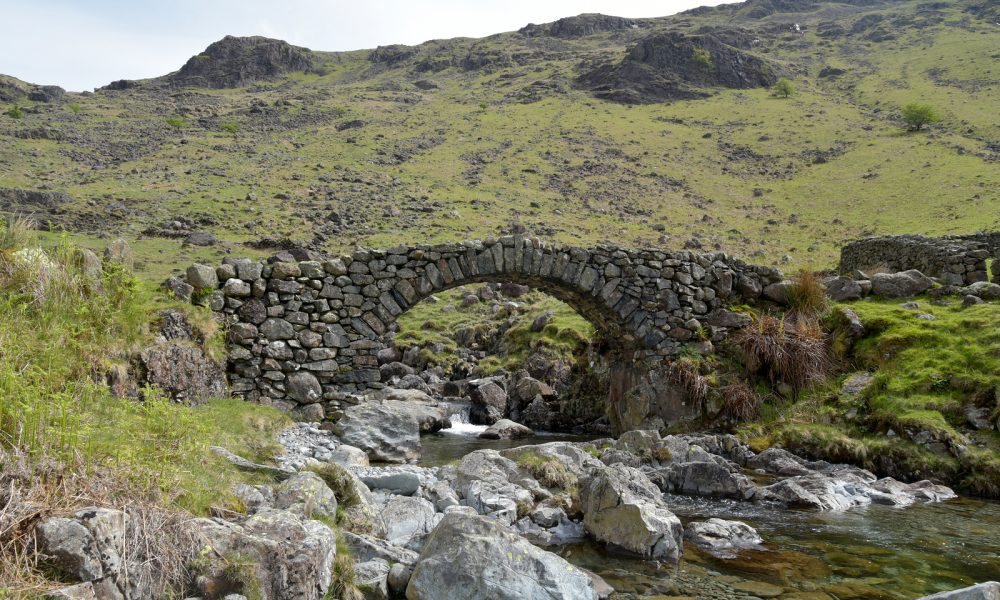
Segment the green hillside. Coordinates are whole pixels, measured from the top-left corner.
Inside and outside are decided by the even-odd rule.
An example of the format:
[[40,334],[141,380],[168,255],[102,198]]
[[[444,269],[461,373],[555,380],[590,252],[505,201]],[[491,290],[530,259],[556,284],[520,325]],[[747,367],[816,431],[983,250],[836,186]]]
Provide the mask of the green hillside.
[[[1000,121],[999,27],[988,2],[826,2],[755,0],[656,19],[629,20],[587,15],[479,39],[458,39],[343,53],[314,52],[263,38],[228,38],[218,43],[230,58],[214,58],[211,47],[173,75],[45,102],[27,100],[24,83],[3,79],[3,111],[20,105],[21,118],[0,115],[0,187],[66,191],[73,200],[51,209],[0,201],[3,210],[33,213],[38,221],[78,233],[84,244],[112,234],[134,239],[142,269],[155,278],[195,258],[265,253],[289,242],[323,251],[483,237],[514,229],[561,241],[722,249],[758,262],[827,267],[847,239],[879,233],[964,233],[1000,227]],[[924,132],[906,132],[899,115],[900,106],[915,101],[932,104],[944,119]],[[221,77],[240,60],[260,60],[252,42],[264,46],[269,67],[254,81]],[[796,91],[790,98],[776,98],[765,84],[780,75],[788,76]],[[185,247],[181,242],[191,231],[212,233],[215,245]]]

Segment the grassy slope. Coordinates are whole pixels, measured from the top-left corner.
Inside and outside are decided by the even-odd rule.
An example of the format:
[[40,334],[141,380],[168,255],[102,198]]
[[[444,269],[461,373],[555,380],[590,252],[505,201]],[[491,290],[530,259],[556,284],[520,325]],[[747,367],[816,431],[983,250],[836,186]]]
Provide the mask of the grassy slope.
[[[1000,433],[974,430],[967,423],[965,409],[970,404],[986,408],[992,422],[1000,418],[1000,338],[994,325],[1000,316],[1000,304],[984,304],[963,309],[956,301],[947,306],[932,305],[927,298],[918,298],[918,310],[902,308],[903,301],[859,301],[848,304],[859,316],[869,332],[849,357],[844,370],[860,369],[875,373],[874,385],[856,397],[839,391],[845,375],[804,395],[797,403],[768,406],[761,423],[746,426],[743,432],[761,447],[776,442],[833,460],[849,460],[885,473],[893,463],[893,473],[911,477],[941,477],[974,492],[996,497],[1000,492]],[[923,430],[954,451],[938,455],[908,441]],[[933,320],[917,318],[921,313],[935,316]]]
[[230,487],[222,484],[245,479],[237,471],[207,451],[209,445],[222,445],[264,461],[275,448],[272,435],[287,423],[287,417],[271,409],[222,398],[194,408],[174,404],[148,389],[143,403],[114,397],[104,381],[104,374],[125,365],[154,338],[152,321],[160,310],[174,308],[192,312],[191,320],[212,323],[201,310],[168,301],[141,283],[112,300],[109,293],[83,297],[51,292],[41,305],[27,304],[24,297],[5,285],[0,292],[0,319],[5,324],[0,335],[0,383],[0,442],[36,457],[63,460],[82,459],[82,464],[97,473],[107,470],[118,475],[145,478],[182,507],[204,513],[213,503],[227,502],[218,490]]
[[[559,359],[569,363],[577,362],[590,340],[594,338],[594,327],[566,304],[535,290],[525,297],[513,301],[516,308],[502,308],[495,313],[490,302],[462,306],[462,296],[472,290],[455,289],[438,295],[439,303],[422,302],[400,317],[396,345],[400,350],[414,345],[423,349],[438,344],[442,351],[435,352],[429,351],[420,358],[428,364],[451,368],[459,359],[457,337],[460,330],[470,328],[483,332],[482,339],[495,340],[494,346],[481,348],[487,351],[496,350],[479,363],[484,375],[490,375],[500,367],[512,372],[521,368],[529,352],[544,352],[554,360]],[[545,327],[539,333],[531,330],[532,322],[546,312],[552,313]]]
[[[1000,226],[993,207],[1000,201],[1000,169],[981,158],[987,141],[1000,139],[996,65],[989,57],[1000,43],[1000,31],[961,13],[959,1],[941,25],[898,30],[899,38],[875,44],[856,35],[827,41],[816,35],[816,23],[845,8],[829,4],[815,14],[793,16],[808,25],[804,36],[786,33],[769,36],[762,52],[797,69],[795,97],[773,99],[766,90],[721,91],[708,99],[631,107],[597,100],[570,85],[581,56],[615,56],[634,34],[526,42],[516,34],[446,42],[457,57],[470,48],[503,51],[557,47],[542,62],[487,71],[448,70],[432,74],[373,67],[364,52],[320,55],[328,62],[326,76],[298,74],[260,90],[196,90],[176,96],[128,92],[75,97],[81,112],[46,105],[19,121],[0,119],[0,185],[65,189],[78,199],[72,209],[127,237],[181,215],[212,217],[218,224],[203,227],[234,243],[266,236],[307,240],[331,210],[352,221],[324,244],[328,250],[488,236],[517,220],[537,235],[573,242],[613,241],[631,245],[659,244],[660,234],[649,226],[662,223],[669,238],[662,245],[678,247],[691,237],[759,261],[776,261],[788,253],[795,265],[828,266],[842,241],[869,233],[959,233]],[[8,134],[45,123],[86,139],[127,140],[139,128],[163,142],[152,154],[96,170],[65,155],[70,143],[12,138]],[[190,251],[174,240],[148,239],[135,243],[145,270],[156,279],[192,258],[221,257],[224,249]],[[930,134],[905,134],[894,117],[898,106],[915,99],[941,107],[946,121]],[[662,21],[681,28],[731,23],[761,28],[792,18],[783,14],[752,22],[719,11]],[[245,110],[258,98],[270,105],[285,100],[277,118],[286,121],[305,115],[313,120],[289,129],[269,129]],[[559,81],[564,90],[529,105],[506,99],[533,81]],[[433,142],[400,164],[383,164],[394,149]],[[752,150],[759,156],[728,161],[725,143]],[[826,64],[848,69],[840,79],[818,79],[817,73]],[[424,76],[433,79],[442,89],[423,92],[406,83]],[[903,2],[884,14],[918,15],[918,2]],[[189,125],[177,132],[163,121],[180,113]],[[363,128],[338,131],[335,126],[355,118],[368,122]],[[840,151],[825,164],[813,164],[813,152]],[[236,136],[219,129],[221,123],[240,124]],[[209,117],[215,125],[198,126],[198,117]],[[936,84],[927,70],[939,68]]]

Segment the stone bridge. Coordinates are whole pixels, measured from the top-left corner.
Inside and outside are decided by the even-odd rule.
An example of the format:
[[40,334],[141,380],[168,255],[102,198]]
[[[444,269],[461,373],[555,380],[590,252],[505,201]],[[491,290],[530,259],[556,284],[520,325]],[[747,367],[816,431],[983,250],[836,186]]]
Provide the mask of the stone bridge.
[[782,280],[781,273],[771,268],[752,266],[721,253],[707,254],[653,249],[633,250],[604,245],[588,248],[555,245],[531,238],[514,236],[453,244],[398,247],[382,251],[364,249],[326,260],[280,261],[280,255],[265,263],[229,258],[218,268],[195,264],[187,271],[187,283],[195,288],[193,298],[228,316],[227,345],[232,392],[245,398],[292,408],[302,404],[323,403],[327,410],[335,409],[346,394],[381,387],[377,352],[390,344],[397,317],[429,295],[459,286],[482,282],[513,282],[531,286],[564,301],[591,322],[607,341],[619,372],[612,395],[625,396],[644,380],[646,371],[678,352],[685,343],[705,336],[720,341],[731,328],[745,324],[745,316],[725,310],[727,305],[754,301]]

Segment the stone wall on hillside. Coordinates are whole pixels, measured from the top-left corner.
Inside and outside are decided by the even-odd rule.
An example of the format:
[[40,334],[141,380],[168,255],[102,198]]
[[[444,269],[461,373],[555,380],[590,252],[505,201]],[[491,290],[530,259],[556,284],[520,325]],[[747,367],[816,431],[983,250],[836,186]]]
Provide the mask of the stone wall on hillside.
[[168,287],[192,286],[194,300],[228,316],[227,340],[231,383],[234,394],[290,408],[323,402],[326,410],[336,409],[347,393],[381,387],[377,352],[387,346],[399,315],[429,295],[465,284],[494,281],[527,284],[563,300],[592,322],[625,361],[660,361],[700,335],[722,340],[730,329],[745,325],[746,316],[726,311],[725,305],[753,301],[783,280],[780,271],[749,265],[721,253],[697,254],[685,251],[631,250],[610,246],[579,248],[554,245],[517,235],[499,239],[432,246],[399,247],[387,250],[358,250],[348,256],[297,262],[259,262],[228,258],[220,268],[197,264],[188,269],[186,282],[168,281]]
[[1000,234],[981,234],[971,236],[938,238],[912,235],[887,236],[868,238],[849,243],[842,248],[839,269],[843,274],[858,270],[868,272],[878,270],[893,272],[916,269],[929,276],[938,278],[944,283],[954,285],[965,285],[988,279],[986,260],[1000,251]]

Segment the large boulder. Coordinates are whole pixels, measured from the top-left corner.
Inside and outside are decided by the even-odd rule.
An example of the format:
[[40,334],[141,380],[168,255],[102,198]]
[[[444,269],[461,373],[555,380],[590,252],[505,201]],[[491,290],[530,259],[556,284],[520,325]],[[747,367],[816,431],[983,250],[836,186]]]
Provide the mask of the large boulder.
[[677,563],[682,555],[682,527],[680,521],[662,502],[660,491],[640,470],[618,464],[594,470],[591,475],[580,481],[580,502],[584,515],[584,524],[589,532],[597,539],[648,558]]
[[508,399],[506,391],[497,383],[490,381],[473,389],[470,395],[471,399],[470,420],[473,424],[491,425],[506,416],[508,411]]
[[[307,600],[321,600],[330,588],[333,560],[336,554],[336,535],[328,526],[318,521],[303,519],[289,511],[262,508],[240,525],[216,519],[200,518],[192,520],[191,524],[203,546],[198,556],[223,558],[218,564],[205,565],[203,576],[199,578],[199,586],[205,596],[217,597],[245,588],[242,581],[232,579],[233,575],[224,558],[240,556],[243,561],[253,565],[252,576],[257,582],[258,597],[264,600],[282,600],[288,598]],[[245,574],[237,573],[241,579]]]
[[334,424],[333,431],[343,442],[361,449],[366,452],[372,461],[380,462],[401,463],[416,462],[420,455],[420,425],[416,419],[392,404],[387,405],[379,402],[369,402],[347,408],[341,418]]
[[520,600],[529,598],[576,599],[597,599],[592,579],[583,571],[556,555],[536,547],[509,529],[487,518],[454,512],[447,514],[425,543],[406,589],[407,600],[470,600],[484,598],[495,600]]
[[880,273],[872,276],[872,292],[876,295],[888,298],[904,298],[919,295],[932,287],[933,281],[918,270],[909,270],[896,273]]
[[386,539],[391,543],[397,546],[407,547],[415,538],[419,539],[432,531],[439,521],[433,504],[424,498],[403,496],[393,496],[382,511],[382,516],[386,525]]

